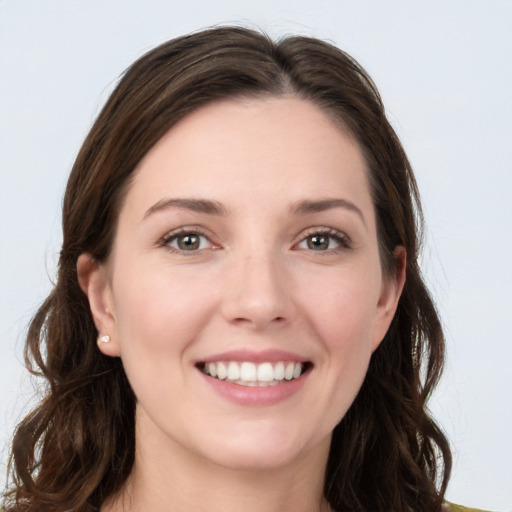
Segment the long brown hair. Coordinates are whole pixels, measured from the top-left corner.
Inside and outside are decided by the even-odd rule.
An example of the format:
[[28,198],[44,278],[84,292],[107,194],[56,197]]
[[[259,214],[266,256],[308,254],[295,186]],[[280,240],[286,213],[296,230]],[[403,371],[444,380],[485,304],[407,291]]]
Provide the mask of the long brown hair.
[[127,70],[88,134],[70,174],[63,205],[63,242],[56,285],[31,322],[26,343],[26,359],[29,370],[44,377],[47,386],[44,400],[20,423],[14,437],[11,462],[12,489],[5,494],[7,506],[16,511],[89,511],[99,509],[104,500],[120,490],[132,470],[135,450],[135,399],[119,359],[105,357],[96,349],[96,332],[87,301],[78,284],[76,265],[79,254],[88,253],[98,262],[106,261],[112,246],[118,213],[136,167],[146,153],[180,119],[205,104],[230,97],[292,94],[315,104],[357,139],[366,159],[377,220],[380,253],[385,274],[391,275],[395,272],[394,248],[404,246],[407,253],[406,283],[396,314],[385,338],[372,357],[367,377],[353,405],[334,431],[325,480],[325,496],[334,509],[357,511],[440,511],[452,461],[447,441],[428,413],[426,402],[440,376],[444,354],[444,340],[438,316],[421,276],[417,261],[421,238],[422,215],[416,183],[408,159],[386,116],[378,91],[364,70],[348,54],[318,39],[291,36],[275,43],[261,33],[241,28],[226,27],[207,30],[167,42],[142,57]]

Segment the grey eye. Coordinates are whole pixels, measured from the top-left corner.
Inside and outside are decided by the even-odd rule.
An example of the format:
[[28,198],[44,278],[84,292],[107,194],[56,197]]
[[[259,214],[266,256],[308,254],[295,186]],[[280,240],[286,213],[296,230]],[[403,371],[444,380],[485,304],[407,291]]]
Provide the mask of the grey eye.
[[206,236],[196,233],[180,233],[182,234],[177,234],[169,238],[167,242],[167,245],[172,248],[184,252],[191,252],[196,251],[210,247],[211,243]]
[[326,235],[313,235],[306,238],[307,243],[307,247],[312,250],[325,250],[329,249],[330,237]]
[[301,249],[306,249],[319,252],[324,251],[335,249],[341,246],[342,242],[339,236],[329,234],[319,233],[314,234],[310,235],[303,239],[297,247]]
[[177,238],[177,245],[179,249],[184,250],[197,250],[200,245],[200,237],[197,235],[183,235],[178,237]]

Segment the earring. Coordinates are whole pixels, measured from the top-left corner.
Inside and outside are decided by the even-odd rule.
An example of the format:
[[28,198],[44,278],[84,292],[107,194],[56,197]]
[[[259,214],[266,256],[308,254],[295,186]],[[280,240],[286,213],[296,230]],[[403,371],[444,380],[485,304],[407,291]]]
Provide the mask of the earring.
[[98,337],[97,342],[98,345],[109,343],[111,339],[109,335],[103,335],[105,336]]

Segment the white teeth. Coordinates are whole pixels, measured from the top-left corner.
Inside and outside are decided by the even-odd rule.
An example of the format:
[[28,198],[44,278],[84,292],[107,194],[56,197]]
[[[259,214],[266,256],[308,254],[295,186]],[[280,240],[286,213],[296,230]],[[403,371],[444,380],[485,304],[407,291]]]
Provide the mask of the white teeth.
[[277,362],[275,363],[265,362],[258,364],[246,361],[241,363],[233,361],[227,362],[212,362],[205,364],[203,371],[209,376],[247,386],[258,386],[260,387],[276,385],[285,380],[289,381],[297,378],[302,374],[304,364],[301,363],[285,362]]
[[279,362],[275,365],[274,370],[274,378],[277,380],[283,380],[285,371],[284,368],[284,364],[283,362]]
[[293,377],[295,365],[292,363],[288,363],[285,369],[284,374],[284,378],[287,380],[291,380]]
[[258,379],[257,380],[261,382],[269,382],[273,380],[274,380],[274,370],[271,363],[263,363],[259,365],[258,366],[257,375]]
[[240,369],[240,380],[247,382],[255,382],[258,380],[257,375],[257,369],[255,364],[251,362],[242,362]]
[[217,363],[217,378],[221,380],[224,380],[227,376],[227,371],[226,367],[224,363],[220,362],[221,363]]
[[240,377],[240,369],[239,365],[235,362],[230,362],[228,365],[227,375],[227,379],[230,380],[238,380]]
[[213,377],[216,377],[217,375],[217,365],[214,363],[209,363],[207,366],[208,373]]

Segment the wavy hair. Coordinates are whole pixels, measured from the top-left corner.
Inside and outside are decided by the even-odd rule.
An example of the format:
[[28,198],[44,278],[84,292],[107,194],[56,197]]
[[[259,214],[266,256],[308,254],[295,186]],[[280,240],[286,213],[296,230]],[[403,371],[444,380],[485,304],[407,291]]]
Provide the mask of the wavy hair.
[[372,357],[366,379],[353,405],[334,430],[325,479],[324,495],[334,510],[361,511],[427,512],[440,511],[451,467],[449,443],[428,413],[426,403],[441,374],[444,356],[444,338],[436,310],[421,276],[417,260],[421,242],[422,215],[417,186],[406,154],[387,119],[380,95],[366,72],[347,54],[324,41],[306,37],[288,37],[275,42],[257,31],[234,27],[210,29],[172,40],[145,54],[125,72],[88,134],[71,172],[63,203],[63,242],[55,287],[33,318],[28,331],[25,354],[28,369],[46,380],[45,396],[36,408],[21,422],[15,433],[10,464],[11,487],[5,494],[7,509],[18,512],[87,512],[99,509],[104,501],[122,488],[133,467],[135,448],[135,399],[119,358],[104,357],[96,348],[97,333],[87,300],[78,283],[76,264],[81,253],[89,253],[98,263],[107,260],[112,246],[118,214],[138,162],[177,121],[207,103],[229,98],[292,95],[313,103],[357,140],[367,162],[370,187],[376,213],[380,255],[385,275],[392,276],[395,271],[394,248],[402,245],[407,251],[406,283],[391,327]]

